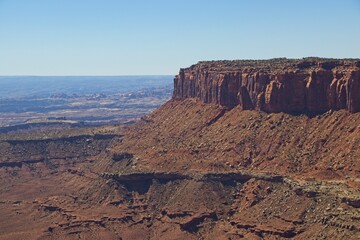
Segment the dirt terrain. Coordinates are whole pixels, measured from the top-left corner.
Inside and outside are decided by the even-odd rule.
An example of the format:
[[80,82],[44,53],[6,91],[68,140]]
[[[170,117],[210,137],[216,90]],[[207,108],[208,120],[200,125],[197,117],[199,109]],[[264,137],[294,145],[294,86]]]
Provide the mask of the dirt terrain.
[[289,239],[360,239],[360,113],[349,109],[329,109],[316,114],[301,113],[267,112],[256,110],[244,110],[240,104],[231,107],[190,96],[171,100],[133,125],[118,125],[60,131],[2,134],[0,140],[0,239]]

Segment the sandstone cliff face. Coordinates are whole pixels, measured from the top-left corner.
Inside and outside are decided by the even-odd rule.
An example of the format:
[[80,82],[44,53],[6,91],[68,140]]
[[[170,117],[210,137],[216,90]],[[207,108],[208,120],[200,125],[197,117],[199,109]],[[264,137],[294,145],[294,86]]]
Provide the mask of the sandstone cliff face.
[[352,112],[360,112],[360,60],[351,59],[341,60],[310,58],[299,60],[280,59],[264,60],[246,60],[201,62],[188,68],[181,70],[174,80],[174,99],[194,98],[200,98],[206,103],[215,103],[227,107],[240,106],[243,110],[254,109],[269,112],[281,112],[314,114],[332,110],[346,109]]

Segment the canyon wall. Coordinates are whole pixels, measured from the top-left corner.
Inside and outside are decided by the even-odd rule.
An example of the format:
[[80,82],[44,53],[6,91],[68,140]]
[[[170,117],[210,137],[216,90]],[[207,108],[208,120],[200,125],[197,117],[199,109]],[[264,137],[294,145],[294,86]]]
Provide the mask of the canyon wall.
[[174,99],[195,98],[201,99],[206,103],[215,103],[227,107],[239,106],[244,110],[254,109],[269,112],[284,112],[298,114],[315,114],[333,110],[346,109],[352,112],[360,112],[360,59],[324,59],[316,58],[290,59],[281,58],[268,60],[246,60],[201,62],[181,70],[174,80]]

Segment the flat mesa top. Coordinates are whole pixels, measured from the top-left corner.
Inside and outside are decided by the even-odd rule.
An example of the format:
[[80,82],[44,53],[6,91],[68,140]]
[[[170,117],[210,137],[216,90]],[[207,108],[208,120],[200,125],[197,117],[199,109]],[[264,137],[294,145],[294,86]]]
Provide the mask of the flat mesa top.
[[360,68],[360,58],[349,59],[351,58],[343,59],[327,58],[307,57],[309,58],[295,59],[281,58],[277,58],[265,60],[229,60],[207,61],[201,61],[187,69],[192,70],[202,68],[211,71],[222,71],[220,72],[229,71],[248,70],[255,69],[267,71],[286,70],[308,70],[317,68],[321,68],[326,70],[330,70],[336,68]]

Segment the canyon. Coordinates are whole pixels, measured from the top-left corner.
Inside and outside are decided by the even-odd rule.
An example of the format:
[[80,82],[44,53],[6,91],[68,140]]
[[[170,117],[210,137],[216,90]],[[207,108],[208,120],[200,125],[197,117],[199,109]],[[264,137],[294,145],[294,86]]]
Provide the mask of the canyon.
[[233,239],[360,239],[360,59],[331,59],[307,58],[302,59],[247,60],[202,62],[181,70],[174,80],[174,93],[172,99],[134,124],[118,124],[57,130],[0,133],[0,239]]

